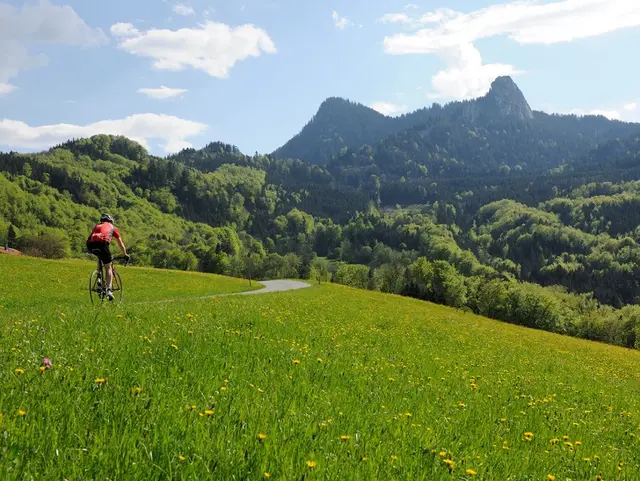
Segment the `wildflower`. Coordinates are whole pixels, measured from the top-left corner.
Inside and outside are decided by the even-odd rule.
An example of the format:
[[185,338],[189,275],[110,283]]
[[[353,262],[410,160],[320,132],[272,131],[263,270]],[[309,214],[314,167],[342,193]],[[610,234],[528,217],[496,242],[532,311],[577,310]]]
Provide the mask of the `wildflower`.
[[97,384],[103,384],[105,383],[105,379],[103,378],[98,378],[93,381]]
[[25,373],[24,369],[20,368],[16,368],[18,369],[15,369],[15,373],[20,375]]
[[300,360],[296,360],[298,359],[294,360],[291,362],[295,365],[296,365],[300,364]]
[[444,458],[447,454],[447,452],[445,451],[440,451],[439,454],[439,456]]
[[391,459],[392,462],[397,460],[398,459],[397,456],[393,455],[392,454]]
[[142,390],[140,387],[135,387],[134,389],[133,387],[133,392],[136,394],[140,394]]
[[474,470],[472,469],[468,469],[467,468],[466,473],[471,476],[474,476],[478,473]]
[[309,460],[306,463],[307,467],[311,468],[315,468],[317,465],[317,463],[315,461]]
[[42,366],[38,369],[42,372],[44,372],[46,369],[46,367],[44,366]]
[[361,459],[362,463],[363,462],[367,460],[367,457],[366,456],[362,456]]
[[261,441],[267,438],[267,435],[263,433],[259,433],[258,435],[258,439]]
[[21,409],[18,409],[18,416],[24,416],[26,415],[26,411]]
[[175,344],[171,344],[171,347],[175,349],[176,350],[178,350],[179,349],[177,345]]
[[574,445],[577,446],[581,445],[583,443],[580,441],[575,441]]
[[209,416],[213,415],[214,411],[209,409],[210,410],[205,410],[205,414]]
[[556,479],[556,477],[554,475],[550,474],[547,475],[547,480],[551,481],[555,481]]
[[443,461],[448,467],[451,471],[455,466],[455,464],[453,460],[449,459],[444,459]]
[[264,472],[264,477],[266,478],[270,478],[271,476],[268,472]]
[[180,455],[179,458],[179,459],[181,462],[185,460],[186,458],[184,456]]
[[323,360],[322,359],[318,357],[317,360],[318,363],[323,363]]
[[550,444],[554,445],[558,443],[559,441],[559,439],[555,438],[550,440]]
[[525,432],[524,435],[524,439],[527,441],[531,441],[534,436],[534,434],[530,432]]
[[52,365],[52,363],[50,359],[46,358],[44,358],[42,362],[43,362],[45,369],[51,369]]
[[340,438],[345,441],[351,438],[351,436],[347,435],[341,435]]

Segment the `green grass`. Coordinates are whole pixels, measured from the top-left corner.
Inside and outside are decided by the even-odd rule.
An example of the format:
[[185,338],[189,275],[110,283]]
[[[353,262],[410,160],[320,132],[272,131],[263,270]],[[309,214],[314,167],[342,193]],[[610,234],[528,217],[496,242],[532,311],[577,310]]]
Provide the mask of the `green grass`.
[[[63,305],[68,304],[89,306],[90,302],[88,289],[89,277],[96,266],[95,262],[75,260],[54,261],[23,257],[0,255],[0,304],[6,308],[17,307],[40,307],[45,303]],[[164,299],[175,299],[245,291],[260,288],[255,284],[249,288],[248,281],[213,275],[127,266],[116,264],[116,270],[120,273],[124,287],[124,295],[127,303],[149,302]]]
[[[0,312],[0,479],[264,479],[267,472],[272,479],[546,480],[550,474],[558,480],[628,480],[640,478],[640,353],[504,324],[411,299],[327,285],[292,292],[139,305],[128,303],[91,309],[83,295],[61,300],[59,285],[36,281],[62,269],[77,269],[73,263],[32,263],[12,280],[12,299]],[[189,274],[149,271],[144,289],[157,295],[176,283],[196,289],[202,280],[234,290],[236,280]],[[40,372],[44,356],[53,360],[53,369]],[[6,278],[6,265],[0,258],[1,275]],[[127,279],[139,270],[126,269]]]

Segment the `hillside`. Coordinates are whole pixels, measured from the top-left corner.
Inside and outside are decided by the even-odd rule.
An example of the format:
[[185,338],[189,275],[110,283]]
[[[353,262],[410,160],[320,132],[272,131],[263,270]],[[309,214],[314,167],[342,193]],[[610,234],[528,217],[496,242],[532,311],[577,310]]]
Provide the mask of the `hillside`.
[[[132,302],[93,310],[89,305],[84,276],[92,264],[0,257],[0,269],[12,282],[0,284],[0,292],[25,293],[0,306],[0,413],[1,450],[0,477],[8,481],[29,478],[57,479],[123,477],[133,480],[188,479],[405,479],[410,480],[483,479],[632,479],[640,464],[637,439],[640,422],[640,353],[504,324],[421,301],[334,286],[323,286],[286,293],[140,304]],[[143,289],[158,300],[174,286],[182,286],[184,297],[196,296],[204,279],[210,278],[216,291],[237,289],[235,281],[211,276],[182,273],[126,268],[122,273],[133,295]]]
[[[386,117],[360,104],[337,98],[331,98],[322,103],[317,113],[301,131],[288,142],[273,153],[274,157],[302,159],[314,164],[326,165],[337,155],[344,157],[344,148],[356,151],[365,144],[377,150],[381,141],[396,134],[410,138],[409,150],[401,144],[399,151],[411,159],[417,155],[412,146],[415,140],[419,145],[421,154],[439,154],[443,149],[446,156],[451,145],[463,144],[465,152],[451,152],[451,157],[470,164],[474,155],[485,156],[485,146],[492,150],[508,148],[511,155],[496,158],[496,165],[519,165],[527,169],[538,169],[551,165],[555,167],[569,160],[578,158],[601,143],[640,132],[640,125],[608,120],[603,117],[577,117],[573,115],[552,115],[532,111],[524,95],[510,77],[499,77],[493,83],[489,92],[483,97],[474,100],[450,103],[443,106],[438,104],[396,117]],[[438,136],[431,136],[429,145],[420,145],[425,132],[436,128]],[[386,167],[385,159],[376,159],[374,163],[380,168]],[[530,151],[532,146],[536,148],[542,142],[542,152]],[[472,162],[478,168],[485,167]],[[418,159],[414,160],[419,164],[424,164]],[[401,134],[406,131],[414,134]]]

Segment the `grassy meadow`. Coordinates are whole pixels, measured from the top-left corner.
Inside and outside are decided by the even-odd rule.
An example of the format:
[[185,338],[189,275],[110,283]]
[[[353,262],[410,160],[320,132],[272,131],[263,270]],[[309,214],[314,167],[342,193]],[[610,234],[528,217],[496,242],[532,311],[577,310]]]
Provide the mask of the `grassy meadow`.
[[0,255],[0,479],[95,480],[235,479],[328,480],[640,480],[640,352],[513,326],[412,299],[330,285],[282,293],[197,299],[204,295],[248,290],[248,281],[207,275],[121,267],[126,299],[122,305],[91,306],[86,288],[92,264],[78,261],[42,261]]

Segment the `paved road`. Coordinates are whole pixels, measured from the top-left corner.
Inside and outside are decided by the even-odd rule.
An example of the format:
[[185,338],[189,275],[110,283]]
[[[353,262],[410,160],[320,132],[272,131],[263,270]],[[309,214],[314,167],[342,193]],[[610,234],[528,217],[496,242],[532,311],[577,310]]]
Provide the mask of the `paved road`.
[[269,281],[259,281],[259,283],[266,287],[262,289],[238,293],[228,295],[245,295],[264,294],[268,293],[294,290],[311,287],[311,285],[307,283],[298,281],[286,280],[273,280]]
[[254,281],[264,286],[264,288],[256,290],[235,293],[215,294],[190,298],[178,298],[150,301],[135,302],[131,304],[152,304],[191,300],[199,300],[219,297],[223,297],[243,295],[250,295],[265,294],[277,292],[281,292],[295,290],[311,287],[311,284],[299,281],[285,280],[272,280],[268,281]]

